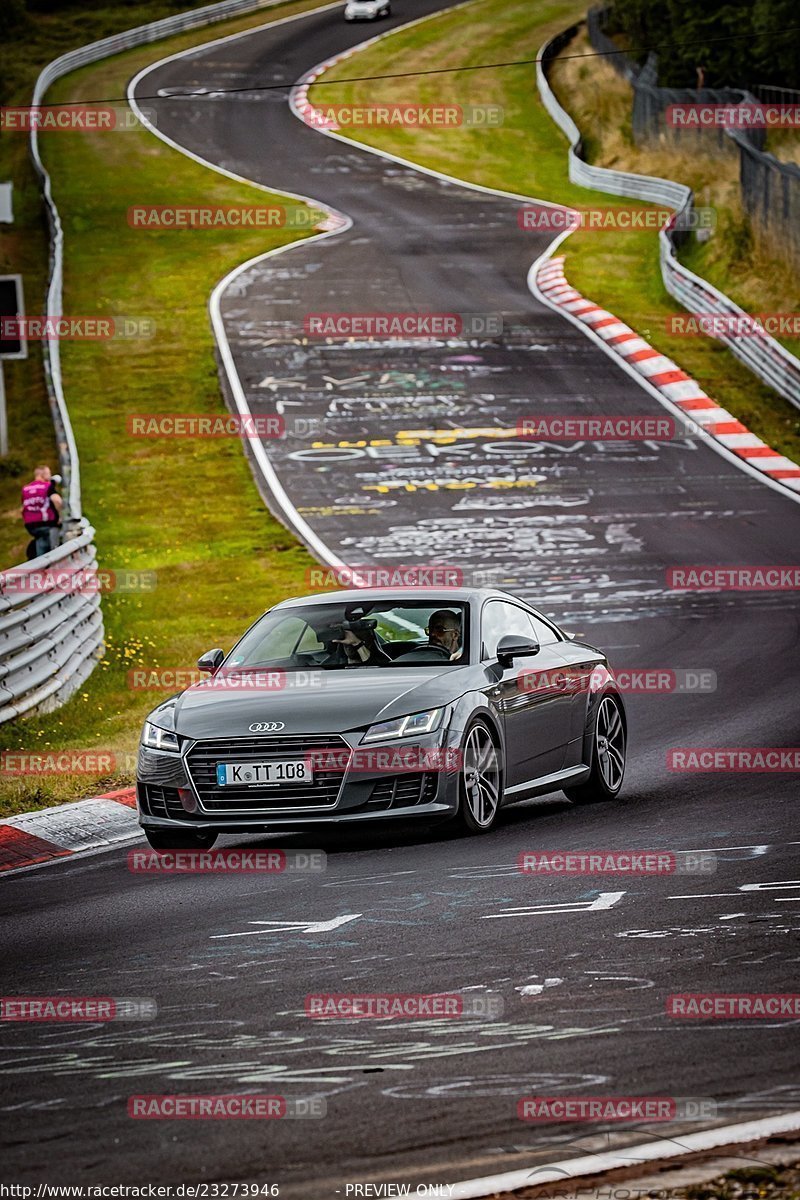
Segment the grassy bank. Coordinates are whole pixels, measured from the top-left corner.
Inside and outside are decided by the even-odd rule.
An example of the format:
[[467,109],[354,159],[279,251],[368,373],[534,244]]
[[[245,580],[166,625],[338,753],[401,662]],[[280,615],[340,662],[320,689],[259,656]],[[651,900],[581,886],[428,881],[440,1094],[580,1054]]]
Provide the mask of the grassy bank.
[[[202,6],[207,0],[136,0],[124,5],[77,0],[59,5],[56,12],[18,13],[15,3],[0,11],[0,105],[28,105],[39,73],[46,64],[65,52],[136,26]],[[0,461],[0,566],[23,561],[28,538],[19,518],[20,487],[32,477],[32,467],[39,461],[50,462],[56,471],[57,452],[44,382],[40,344],[30,343],[28,359],[4,363],[7,397],[10,454]],[[13,182],[14,223],[0,228],[0,274],[22,273],[27,314],[42,313],[48,266],[48,250],[45,214],[24,134],[3,133],[0,137],[0,180]]]
[[[142,717],[161,697],[129,687],[129,670],[192,667],[199,652],[215,645],[227,646],[264,607],[304,589],[309,556],[263,506],[238,439],[133,438],[126,433],[127,414],[156,412],[213,414],[223,412],[206,301],[212,288],[229,270],[249,257],[296,239],[296,232],[280,230],[139,230],[127,225],[127,209],[134,204],[279,204],[282,197],[237,184],[199,166],[141,129],[123,134],[59,134],[46,143],[45,155],[65,229],[65,312],[149,318],[156,326],[152,338],[109,343],[65,342],[62,347],[65,386],[81,459],[85,511],[96,527],[102,567],[156,572],[155,590],[109,595],[103,601],[109,651],[79,694],[58,712],[2,727],[6,748],[42,752],[63,748],[108,751],[119,756],[119,769],[103,777],[79,773],[0,779],[0,816],[74,798],[127,782]],[[131,52],[68,77],[53,89],[52,100],[124,94],[125,84],[142,65],[213,36],[207,31]],[[266,20],[261,17],[214,28],[214,36]],[[311,5],[289,5],[269,11],[270,19]]]
[[[470,181],[535,197],[579,205],[614,205],[614,198],[571,185],[567,177],[567,142],[539,102],[532,65],[460,73],[452,68],[533,58],[548,38],[582,16],[585,6],[558,0],[531,8],[526,0],[477,0],[453,13],[445,14],[392,35],[325,74],[326,84],[311,89],[311,99],[319,103],[360,103],[381,101],[466,104],[495,103],[505,108],[505,124],[494,130],[372,127],[354,131],[353,138]],[[656,234],[646,231],[596,232],[582,229],[564,243],[568,279],[585,294],[619,316],[698,379],[703,388],[773,446],[794,457],[800,456],[800,423],[796,410],[763,385],[720,344],[710,339],[679,337],[666,333],[666,321],[677,309],[661,282]],[[565,61],[556,67],[554,81],[562,104],[588,128],[590,156],[604,154],[608,130],[621,129],[614,144],[615,164],[646,173],[650,168],[633,147],[629,133],[629,107],[612,70],[595,58]],[[692,263],[725,290],[737,294],[737,281],[749,283],[741,300],[756,311],[793,308],[785,294],[786,271],[769,268],[759,259],[740,269],[741,240],[734,240],[723,197],[713,196],[723,202],[720,232],[712,241],[692,252],[703,259]],[[425,77],[330,84],[351,77],[426,70],[450,71]],[[715,162],[700,165],[710,187],[720,166]],[[581,91],[590,88],[588,99],[578,100]],[[581,52],[573,43],[567,53]]]

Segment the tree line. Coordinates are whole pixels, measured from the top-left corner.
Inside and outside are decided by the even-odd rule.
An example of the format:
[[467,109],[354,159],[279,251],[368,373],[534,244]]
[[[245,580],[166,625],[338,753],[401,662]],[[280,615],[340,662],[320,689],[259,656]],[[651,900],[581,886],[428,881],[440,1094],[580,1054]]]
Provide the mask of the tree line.
[[647,56],[646,48],[655,48],[659,61],[659,85],[695,88],[701,82],[708,87],[747,87],[758,83],[800,89],[800,6],[796,0],[615,0],[605,29],[642,62]]

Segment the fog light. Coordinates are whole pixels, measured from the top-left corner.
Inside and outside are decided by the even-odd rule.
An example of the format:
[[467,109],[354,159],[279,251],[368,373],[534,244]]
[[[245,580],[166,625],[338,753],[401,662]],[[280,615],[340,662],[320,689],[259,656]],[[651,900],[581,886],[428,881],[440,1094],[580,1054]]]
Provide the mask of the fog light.
[[189,789],[183,788],[178,788],[178,794],[181,804],[185,811],[193,814],[197,808],[197,802],[193,792]]

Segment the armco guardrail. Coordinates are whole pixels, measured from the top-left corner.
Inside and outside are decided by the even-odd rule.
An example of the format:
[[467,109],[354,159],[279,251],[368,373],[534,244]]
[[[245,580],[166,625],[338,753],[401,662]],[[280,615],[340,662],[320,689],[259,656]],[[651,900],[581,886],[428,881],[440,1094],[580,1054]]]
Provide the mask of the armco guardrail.
[[[603,192],[643,200],[673,209],[676,215],[667,227],[659,231],[660,259],[662,278],[667,291],[693,314],[708,313],[743,318],[748,315],[729,298],[680,263],[676,253],[677,240],[691,225],[694,198],[691,189],[684,185],[656,177],[635,174],[592,165],[584,161],[581,134],[574,121],[560,105],[551,88],[547,76],[549,65],[561,50],[575,35],[579,27],[576,23],[545,44],[537,57],[537,84],[540,96],[548,113],[569,139],[568,163],[570,180],[581,186]],[[757,376],[800,409],[800,361],[766,333],[758,332],[747,336],[722,335],[718,338]]]
[[[43,341],[45,375],[56,434],[65,496],[64,525],[69,537],[63,545],[48,554],[0,574],[0,723],[29,712],[59,707],[91,672],[102,653],[103,625],[99,594],[89,591],[58,587],[58,576],[95,568],[94,530],[83,517],[79,459],[63,386],[59,341]],[[36,79],[31,105],[42,106],[48,88],[58,79],[83,66],[96,62],[128,49],[235,16],[272,7],[281,0],[226,0],[182,13],[85,45],[50,62]],[[31,157],[40,178],[50,231],[50,268],[46,304],[46,314],[54,319],[63,315],[63,228],[52,193],[50,176],[41,158],[35,126],[30,135]],[[39,591],[24,587],[24,579],[49,571],[54,575],[53,586]]]
[[58,707],[75,691],[92,671],[103,649],[103,623],[97,586],[94,529],[82,520],[74,537],[47,554],[0,573],[0,724],[35,709],[46,710]]

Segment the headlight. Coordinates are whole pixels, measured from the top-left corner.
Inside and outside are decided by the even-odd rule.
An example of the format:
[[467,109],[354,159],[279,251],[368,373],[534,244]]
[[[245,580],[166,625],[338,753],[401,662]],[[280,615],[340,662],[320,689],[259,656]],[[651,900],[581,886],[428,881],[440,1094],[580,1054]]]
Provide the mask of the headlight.
[[179,752],[180,748],[177,736],[174,732],[166,730],[146,721],[143,729],[141,741],[143,745],[153,749]]
[[425,734],[435,731],[441,723],[443,708],[438,708],[398,718],[371,726],[362,738],[362,742],[369,742]]

